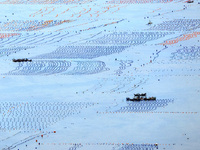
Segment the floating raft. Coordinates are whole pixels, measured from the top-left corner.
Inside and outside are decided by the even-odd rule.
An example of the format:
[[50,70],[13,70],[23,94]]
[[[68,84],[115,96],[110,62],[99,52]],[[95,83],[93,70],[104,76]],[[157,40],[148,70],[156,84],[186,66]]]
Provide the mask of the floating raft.
[[148,97],[147,99],[146,94],[146,93],[139,94],[138,92],[138,94],[134,94],[134,98],[131,98],[127,97],[126,100],[129,101],[144,101],[142,100],[147,101],[155,101],[156,99],[156,97]]

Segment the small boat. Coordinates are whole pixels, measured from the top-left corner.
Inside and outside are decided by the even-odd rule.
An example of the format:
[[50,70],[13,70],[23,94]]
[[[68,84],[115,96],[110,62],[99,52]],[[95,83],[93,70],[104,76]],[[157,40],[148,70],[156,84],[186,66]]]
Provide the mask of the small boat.
[[149,20],[148,24],[146,25],[149,25],[154,24]]
[[16,62],[32,62],[32,60],[30,59],[24,58],[26,59],[14,59],[11,61]]
[[155,101],[156,99],[156,97],[148,97],[147,99],[146,94],[147,93],[142,93],[140,94],[138,93],[133,95],[135,96],[132,98],[127,97],[126,100],[129,101],[144,101],[142,100],[147,101]]
[[194,1],[192,0],[188,0],[187,3],[194,3]]

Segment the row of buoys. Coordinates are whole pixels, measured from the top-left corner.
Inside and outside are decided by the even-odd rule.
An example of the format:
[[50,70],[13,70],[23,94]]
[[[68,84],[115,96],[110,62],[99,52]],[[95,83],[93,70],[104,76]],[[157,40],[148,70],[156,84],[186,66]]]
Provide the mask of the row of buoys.
[[81,146],[85,146],[83,145],[89,146],[96,145],[100,146],[100,145],[104,146],[105,145],[113,145],[122,146],[126,145],[139,147],[142,146],[140,147],[145,146],[153,146],[164,145],[168,146],[166,145],[170,146],[172,144],[160,144],[154,143],[156,144],[147,143],[141,144],[127,143],[66,143],[62,142],[58,143],[52,142],[54,143],[41,143],[41,145],[66,145]]
[[165,41],[164,43],[160,43],[160,45],[172,45],[182,41],[188,40],[192,38],[196,38],[199,34],[200,36],[200,32],[194,32],[190,34],[185,34],[173,40]]
[[69,58],[73,59],[75,58],[90,59],[102,56],[105,56],[110,55],[114,53],[118,53],[123,51],[128,47],[126,46],[84,46],[80,45],[82,46],[65,46],[59,47],[54,51],[50,53],[44,54],[35,57],[33,58],[40,59],[64,59]]
[[173,1],[175,0],[111,0],[106,3],[108,4],[136,4],[151,3],[168,3]]
[[[160,24],[154,26],[149,29],[150,30],[158,30],[173,31],[188,31],[192,29],[194,30],[194,29],[198,28],[199,22],[200,24],[200,19],[176,19],[172,21],[165,21]],[[182,8],[181,10],[183,10]]]
[[125,112],[116,112],[118,111],[114,112],[100,112],[98,111],[95,113],[100,114],[118,114],[116,113],[121,114],[133,113],[137,113],[144,114],[142,113],[148,114],[146,113],[151,114],[198,114],[198,112],[147,112],[149,111],[145,112],[127,112],[129,111]]
[[82,3],[91,2],[91,0],[83,0],[85,1],[79,0],[69,0],[71,1],[62,0],[56,1],[58,0],[44,0],[46,1],[36,0],[28,1],[14,0],[15,1],[5,0],[7,1],[0,2],[0,4],[34,4],[32,5],[39,4],[78,4]]

